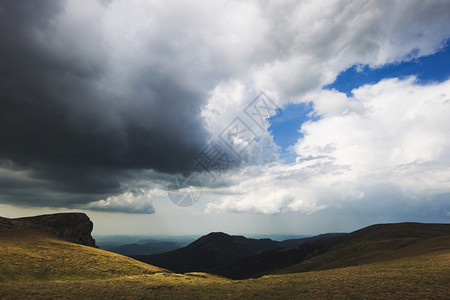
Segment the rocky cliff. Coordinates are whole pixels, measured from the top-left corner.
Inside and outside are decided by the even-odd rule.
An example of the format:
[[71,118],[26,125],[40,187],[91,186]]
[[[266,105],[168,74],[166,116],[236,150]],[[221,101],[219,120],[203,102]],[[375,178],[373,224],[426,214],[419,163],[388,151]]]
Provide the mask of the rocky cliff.
[[52,235],[64,240],[75,243],[93,247],[97,247],[94,240],[91,235],[93,224],[87,215],[83,213],[58,213],[56,214],[52,214],[12,219],[6,219],[9,221],[0,222],[1,227],[5,228],[13,226],[31,230],[38,230]]

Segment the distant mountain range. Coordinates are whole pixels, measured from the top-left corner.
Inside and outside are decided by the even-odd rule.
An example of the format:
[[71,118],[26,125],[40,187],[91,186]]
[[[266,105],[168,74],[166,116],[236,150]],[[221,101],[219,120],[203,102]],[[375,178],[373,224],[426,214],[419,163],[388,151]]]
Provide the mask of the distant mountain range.
[[345,234],[341,233],[330,233],[312,237],[297,239],[291,239],[279,242],[268,239],[253,239],[242,236],[233,236],[220,232],[214,232],[202,237],[185,247],[164,253],[151,255],[136,255],[130,256],[136,259],[147,263],[165,268],[178,273],[193,272],[212,272],[247,257],[251,257],[271,250],[291,247],[323,238],[341,236]]
[[[329,234],[303,239],[293,239],[279,242],[268,239],[249,239],[242,236],[232,236],[222,233],[211,233],[182,248],[157,255],[144,256],[172,265],[169,269],[187,270],[210,269],[221,276],[197,272],[178,273],[93,247],[91,234],[92,224],[85,214],[56,214],[16,219],[0,218],[0,299],[51,299],[62,298],[87,299],[110,298],[130,299],[231,298],[271,298],[290,299],[294,298],[347,299],[377,298],[388,299],[394,298],[447,299],[449,294],[450,240],[450,224],[427,224],[415,223],[381,224],[370,226],[348,234]],[[145,245],[153,240],[137,241]],[[228,278],[245,280],[236,281]]]
[[173,241],[157,240],[150,239],[146,240],[143,240],[128,244],[112,247],[105,247],[102,249],[109,251],[120,254],[129,256],[136,255],[147,255],[161,253],[169,251],[183,247],[190,243],[191,241],[182,240],[178,241]]
[[367,227],[348,234],[342,233],[330,233],[307,238],[287,240],[279,242],[268,239],[249,239],[242,236],[231,236],[221,232],[207,234],[185,247],[161,254],[133,256],[135,259],[179,273],[192,272],[207,272],[235,279],[242,279],[261,276],[267,274],[274,274],[291,273],[351,266],[367,263],[377,262],[384,259],[401,257],[410,253],[416,254],[421,249],[445,249],[449,248],[450,224],[397,223],[399,224],[380,224]]
[[[96,243],[101,249],[128,256],[137,256],[163,253],[184,247],[188,245],[199,238],[199,236],[132,236],[111,235],[107,236],[96,236]],[[269,238],[275,242],[275,248],[280,247],[287,247],[297,245],[297,241],[301,239],[310,238],[310,236],[292,235],[277,235],[263,236],[251,236],[249,240],[262,239],[267,239]]]

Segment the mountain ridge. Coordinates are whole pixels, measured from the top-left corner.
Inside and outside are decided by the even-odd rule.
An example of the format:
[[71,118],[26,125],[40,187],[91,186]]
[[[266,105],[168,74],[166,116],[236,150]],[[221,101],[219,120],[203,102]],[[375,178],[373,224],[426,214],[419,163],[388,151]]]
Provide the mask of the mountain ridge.
[[[276,268],[275,272],[265,270],[253,279],[235,280],[211,274],[194,272],[179,274],[120,255],[99,249],[65,241],[41,230],[36,230],[36,223],[0,218],[0,299],[56,299],[60,298],[91,299],[107,298],[116,299],[176,299],[271,298],[288,299],[297,298],[342,299],[381,298],[385,299],[396,298],[447,299],[449,294],[450,246],[450,224],[408,224],[376,225],[344,235],[323,237],[303,243],[307,249],[314,250],[317,243],[328,245],[331,250],[313,255],[308,259],[284,269]],[[233,237],[222,233],[204,238],[198,247],[215,240],[236,241],[241,246],[245,246],[245,237]],[[272,250],[258,255],[269,255],[274,253],[295,254],[292,249],[306,249],[301,244],[294,247]],[[313,270],[305,273],[305,267]]]
[[246,257],[264,253],[272,250],[308,242],[320,238],[343,235],[343,233],[330,233],[312,237],[288,240],[279,242],[268,238],[260,239],[247,238],[241,235],[231,235],[221,232],[212,232],[199,238],[185,247],[163,253],[151,255],[133,255],[129,257],[179,273],[192,272],[213,272],[216,270]]
[[[400,251],[401,249],[426,240],[444,236],[450,237],[450,224],[422,223],[404,222],[406,223],[392,223],[371,225],[342,236],[324,238],[302,244],[289,248],[277,249],[242,259],[220,269],[214,270],[215,274],[234,279],[257,277],[268,274],[278,274],[278,270],[288,270],[291,266],[304,263],[294,271],[300,272],[328,269],[334,267],[345,267],[357,265],[359,263],[376,262],[382,258],[377,257],[385,251]],[[335,260],[342,262],[333,264]],[[316,259],[315,264],[310,263]],[[358,256],[361,251],[365,252]],[[328,260],[324,259],[328,256]]]
[[87,215],[83,213],[72,213],[67,213],[47,214],[27,217],[15,218],[8,218],[0,217],[0,230],[15,229],[29,230],[41,232],[52,235],[63,240],[87,246],[96,247],[95,240],[92,236],[91,233],[93,229],[93,223]]

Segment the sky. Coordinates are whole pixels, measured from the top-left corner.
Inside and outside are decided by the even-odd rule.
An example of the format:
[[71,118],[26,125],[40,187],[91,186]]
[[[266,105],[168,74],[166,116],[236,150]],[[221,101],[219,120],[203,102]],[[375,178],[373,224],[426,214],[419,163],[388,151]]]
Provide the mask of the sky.
[[186,1],[160,0],[24,1],[4,0],[0,5],[0,216],[13,217],[58,212],[83,211],[94,221],[94,234],[131,234],[198,235],[217,230],[233,234],[313,234],[350,231],[376,223],[411,221],[448,223],[450,219],[450,22],[450,3],[446,1]]

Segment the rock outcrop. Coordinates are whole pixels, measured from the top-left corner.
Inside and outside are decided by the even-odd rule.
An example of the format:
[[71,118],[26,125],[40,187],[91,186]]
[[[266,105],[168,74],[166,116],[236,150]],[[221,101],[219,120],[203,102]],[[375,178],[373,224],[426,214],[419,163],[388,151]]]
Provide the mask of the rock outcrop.
[[12,226],[30,230],[34,230],[41,231],[67,241],[93,247],[97,247],[91,233],[93,229],[93,223],[85,213],[58,213],[56,214],[52,214],[12,219],[6,219],[2,218],[4,222],[0,222],[3,228]]

